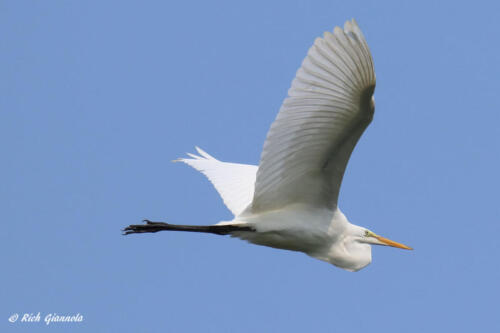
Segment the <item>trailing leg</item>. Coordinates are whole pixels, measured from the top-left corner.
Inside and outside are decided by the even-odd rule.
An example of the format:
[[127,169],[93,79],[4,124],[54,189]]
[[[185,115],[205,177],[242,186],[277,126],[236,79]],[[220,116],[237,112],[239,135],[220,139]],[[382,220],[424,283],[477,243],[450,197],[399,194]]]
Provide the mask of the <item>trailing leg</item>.
[[236,231],[256,231],[252,228],[247,226],[229,225],[210,225],[206,226],[186,225],[180,225],[170,224],[162,222],[156,222],[145,219],[146,220],[142,220],[147,224],[134,225],[130,225],[122,230],[124,235],[139,233],[154,233],[160,231],[178,231],[197,232],[210,233],[220,235],[226,235]]

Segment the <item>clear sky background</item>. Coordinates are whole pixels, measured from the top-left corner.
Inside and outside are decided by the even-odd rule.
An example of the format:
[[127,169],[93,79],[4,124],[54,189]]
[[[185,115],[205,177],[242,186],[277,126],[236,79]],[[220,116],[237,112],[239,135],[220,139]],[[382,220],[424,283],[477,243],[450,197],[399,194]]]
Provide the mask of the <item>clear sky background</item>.
[[[500,144],[500,21],[496,2],[420,1],[79,1],[0,1],[0,150],[1,276],[0,331],[95,332],[489,332],[499,331],[500,266],[499,148]],[[340,207],[352,222],[415,248],[413,252],[374,246],[372,264],[360,272],[350,273],[302,254],[250,245],[237,239],[203,234],[174,233],[122,236],[120,230],[145,218],[190,224],[212,224],[232,217],[206,178],[187,166],[169,162],[198,145],[221,160],[257,164],[266,133],[304,56],[316,37],[354,17],[363,29],[374,58],[377,76],[375,119],[353,153],[341,192]],[[82,314],[85,320],[80,324],[8,323],[11,314],[37,313]]]

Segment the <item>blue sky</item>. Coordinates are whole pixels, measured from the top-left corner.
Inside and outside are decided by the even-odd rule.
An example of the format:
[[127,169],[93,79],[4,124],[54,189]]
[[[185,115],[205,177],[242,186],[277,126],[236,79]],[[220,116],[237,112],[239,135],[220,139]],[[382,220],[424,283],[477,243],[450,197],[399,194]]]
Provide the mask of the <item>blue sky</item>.
[[[233,1],[0,1],[0,148],[2,152],[0,198],[3,230],[0,234],[3,270],[1,276],[0,331],[91,332],[349,332],[498,331],[500,205],[499,200],[500,141],[499,58],[500,9],[495,2],[417,1],[256,1],[240,3]],[[375,246],[372,265],[357,273],[349,273],[301,254],[260,247],[225,237],[180,233],[122,236],[119,229],[147,218],[187,224],[208,224],[232,218],[205,177],[184,165],[169,163],[198,145],[221,160],[257,164],[266,133],[305,54],[316,37],[354,17],[364,32],[374,57],[377,77],[375,118],[353,153],[341,191],[340,206],[352,222],[415,248],[413,252]],[[85,320],[79,324],[9,323],[11,314],[37,313],[82,314]]]

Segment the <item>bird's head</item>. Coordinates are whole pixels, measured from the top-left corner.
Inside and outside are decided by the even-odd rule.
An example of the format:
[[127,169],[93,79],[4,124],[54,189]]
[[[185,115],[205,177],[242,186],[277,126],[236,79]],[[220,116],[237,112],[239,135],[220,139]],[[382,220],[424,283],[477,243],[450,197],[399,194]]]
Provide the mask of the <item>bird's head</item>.
[[391,240],[376,234],[368,229],[351,224],[345,231],[343,237],[333,244],[329,252],[329,262],[337,266],[350,271],[357,271],[365,267],[371,263],[371,245],[381,245],[394,247],[408,250],[412,250],[412,248],[403,244]]

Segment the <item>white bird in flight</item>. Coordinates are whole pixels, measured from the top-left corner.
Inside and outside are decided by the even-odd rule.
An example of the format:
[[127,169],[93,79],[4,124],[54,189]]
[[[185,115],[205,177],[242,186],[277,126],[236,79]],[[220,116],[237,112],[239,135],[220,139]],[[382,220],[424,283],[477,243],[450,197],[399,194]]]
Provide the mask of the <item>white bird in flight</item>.
[[203,173],[213,184],[227,206],[235,216],[233,220],[206,226],[180,225],[144,220],[145,224],[128,226],[124,230],[124,234],[154,232],[166,230],[201,232],[237,237],[251,243],[276,248],[303,252],[310,256],[350,271],[357,271],[371,263],[371,245],[386,245],[408,250],[412,248],[378,235],[368,229],[350,223],[338,207],[337,202],[342,179],[350,156],[358,140],[373,118],[375,79],[373,60],[364,37],[356,21],[346,21],[343,29],[336,27],[333,32],[325,32],[323,38],[317,38],[300,67],[277,116],[268,133],[264,146],[259,166],[222,162],[197,147],[198,155],[188,154],[191,158],[177,159]]

